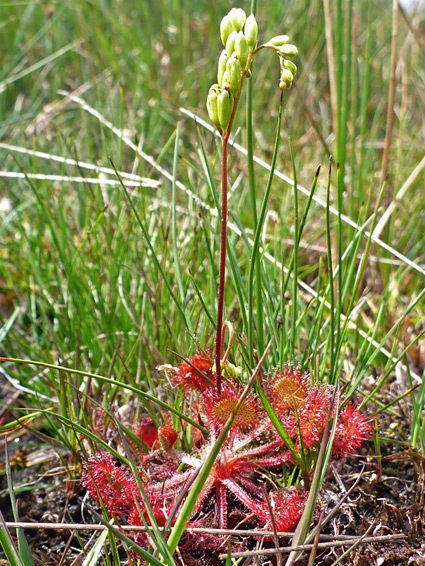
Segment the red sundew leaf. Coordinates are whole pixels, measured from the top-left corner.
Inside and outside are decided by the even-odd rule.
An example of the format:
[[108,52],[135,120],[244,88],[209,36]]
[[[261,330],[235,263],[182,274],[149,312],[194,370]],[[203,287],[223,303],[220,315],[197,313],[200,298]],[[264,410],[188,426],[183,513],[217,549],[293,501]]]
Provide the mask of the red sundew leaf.
[[[295,530],[300,520],[305,507],[309,492],[304,492],[297,490],[293,490],[288,487],[283,489],[269,494],[270,504],[272,510],[274,523],[278,532],[291,532]],[[270,531],[272,527],[272,521],[267,504],[264,502],[259,512],[259,518],[263,528]]]
[[332,454],[338,457],[355,453],[364,441],[369,439],[372,428],[370,421],[370,417],[368,417],[352,402],[348,402],[339,413],[337,423],[335,436],[332,448]]
[[[209,423],[218,430],[223,427],[234,410],[239,401],[241,392],[227,385],[223,385],[221,395],[214,391],[207,391],[201,399],[206,411]],[[258,402],[252,393],[245,398],[236,415],[232,424],[232,429],[241,429],[248,430],[259,423],[259,412]]]
[[139,421],[136,430],[136,435],[148,448],[152,448],[158,440],[158,429],[149,415],[143,415]]
[[199,374],[201,373],[211,380],[213,376],[212,373],[212,362],[208,357],[201,353],[197,353],[197,354],[187,359],[187,362],[183,362],[171,369],[169,373],[172,380],[175,385],[179,386],[181,385],[185,391],[191,390],[195,390],[202,393],[203,392],[210,388],[210,383]]
[[270,402],[274,410],[279,414],[290,412],[301,409],[304,406],[310,382],[310,374],[307,372],[303,374],[290,362],[283,364],[280,371],[275,370],[268,382],[268,389]]
[[133,493],[138,493],[138,489],[136,480],[129,469],[121,465],[117,465],[109,453],[99,453],[89,457],[88,461],[82,475],[82,484],[94,499],[99,503],[99,496],[102,501],[108,513],[118,513],[122,512],[123,508],[130,507],[134,504]]
[[[161,527],[165,526],[169,513],[173,503],[173,500],[158,496],[152,496],[152,493],[148,499],[153,516],[158,526]],[[127,520],[129,525],[142,526],[143,524],[140,514],[141,513],[147,524],[150,525],[150,521],[148,513],[144,506],[142,501],[137,500],[137,506],[135,503],[127,514]]]
[[165,480],[176,476],[176,470],[179,462],[171,455],[161,450],[152,451],[147,454],[143,454],[140,458],[140,465],[144,476],[148,477],[148,482],[161,482]]
[[304,449],[308,449],[318,440],[325,426],[331,400],[332,389],[327,383],[310,387],[307,394],[305,404],[298,414],[298,423]]
[[172,426],[168,424],[165,424],[158,428],[158,437],[160,445],[162,449],[167,450],[171,448],[175,443],[177,439],[177,433]]

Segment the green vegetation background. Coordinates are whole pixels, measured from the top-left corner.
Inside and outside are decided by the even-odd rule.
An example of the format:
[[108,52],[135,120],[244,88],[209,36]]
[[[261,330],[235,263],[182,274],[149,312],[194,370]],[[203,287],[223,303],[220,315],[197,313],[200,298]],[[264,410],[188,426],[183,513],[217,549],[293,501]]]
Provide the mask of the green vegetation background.
[[[187,356],[194,350],[194,335],[202,346],[213,345],[218,246],[214,191],[219,189],[220,156],[214,135],[178,110],[185,107],[206,120],[205,99],[214,78],[220,49],[219,22],[234,4],[227,2],[73,0],[52,2],[0,2],[0,168],[11,176],[1,178],[0,247],[0,347],[3,355],[67,366],[107,376],[158,396],[158,364],[178,362],[171,350]],[[263,257],[262,302],[264,340],[277,335],[267,367],[286,359],[301,361],[323,380],[341,375],[363,398],[371,391],[380,410],[391,402],[376,395],[388,377],[394,377],[394,360],[401,360],[402,381],[395,387],[392,399],[405,394],[422,373],[424,222],[423,170],[396,196],[423,158],[425,89],[424,82],[423,14],[399,14],[395,75],[394,121],[386,183],[380,196],[382,163],[388,120],[392,24],[391,2],[333,2],[326,27],[322,1],[258,2],[259,42],[285,32],[300,51],[295,88],[284,94],[285,120],[276,168],[309,189],[318,166],[322,164],[315,195],[326,202],[329,154],[341,165],[339,179],[334,165],[329,196],[336,208],[364,230],[348,225],[344,218],[327,214],[318,202],[309,203],[308,216],[303,215],[309,199],[300,194],[295,202],[292,186],[278,178],[273,183],[262,244],[273,260]],[[75,375],[68,381],[61,372],[36,370],[33,366],[8,364],[3,368],[20,389],[27,408],[50,407],[87,425],[75,391],[88,392],[107,408],[135,396],[114,385]],[[230,156],[230,220],[243,234],[231,233],[225,313],[245,341],[244,315],[253,228],[244,156],[234,148]],[[260,53],[253,68],[254,154],[270,163],[280,96],[278,60],[267,53]],[[421,385],[410,397],[409,429],[402,441],[423,448],[424,430],[421,411],[424,389]],[[148,238],[144,236],[110,163],[120,172],[137,174],[158,183],[128,188]],[[394,201],[395,206],[379,237],[385,246],[371,243],[364,234]],[[246,146],[244,104],[238,110],[234,135],[237,142]],[[78,451],[74,435],[51,422],[52,435]],[[260,207],[268,172],[256,164],[256,191]],[[330,34],[335,60],[329,71],[325,30]],[[63,180],[63,176],[110,179],[112,184],[78,180]],[[303,230],[293,255],[295,214]],[[335,77],[336,104],[332,105],[329,74]],[[111,169],[110,173],[86,168],[84,163]],[[79,161],[79,165],[64,163],[53,156]],[[276,262],[283,262],[291,276],[284,275]],[[185,185],[186,191],[170,182],[173,177]],[[349,316],[354,324],[346,326],[341,316]],[[170,389],[165,398],[178,404]],[[138,146],[139,155],[122,138]]]

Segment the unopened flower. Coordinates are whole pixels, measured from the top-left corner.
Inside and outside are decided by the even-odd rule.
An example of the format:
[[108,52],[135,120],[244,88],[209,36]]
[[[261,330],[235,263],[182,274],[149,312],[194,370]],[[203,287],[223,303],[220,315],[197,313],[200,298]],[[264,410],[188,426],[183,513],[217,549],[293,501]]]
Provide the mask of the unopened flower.
[[257,40],[258,30],[258,25],[254,14],[252,14],[247,18],[244,29],[244,33],[249,50],[252,51],[255,45]]
[[285,90],[289,89],[292,85],[293,79],[294,79],[294,75],[288,69],[282,68],[281,71],[279,83],[279,87],[281,90]]
[[[226,71],[226,66],[229,59],[228,53],[224,50],[223,50],[220,56],[218,64],[217,80],[219,88],[221,89],[223,85],[223,78],[224,74]],[[215,88],[218,85],[213,85],[215,93],[218,94],[219,90]],[[211,93],[211,88],[210,91]]]
[[218,117],[218,113],[217,98],[219,90],[218,84],[213,84],[210,89],[207,98],[207,109],[209,117],[211,121],[218,130],[221,128]]
[[[241,366],[237,366],[233,364],[227,360],[221,360],[221,371],[222,377],[229,378],[237,381],[241,378],[243,371]],[[216,373],[216,368],[215,363],[212,368],[213,375]]]
[[239,32],[235,40],[235,46],[234,46],[237,57],[240,63],[241,69],[244,70],[247,64],[248,56],[248,51],[249,53],[247,42],[245,37],[242,32]]
[[225,49],[229,57],[233,54],[235,46],[235,41],[238,35],[236,31],[232,31],[230,35],[228,37],[226,42]]
[[291,61],[282,58],[281,63],[281,67],[286,69],[290,71],[294,77],[297,73],[297,66]]
[[291,44],[284,44],[286,45],[282,45],[279,47],[279,51],[283,56],[288,57],[296,57],[298,54],[298,50],[296,46]]
[[237,57],[233,55],[232,57],[227,60],[226,69],[226,76],[229,89],[233,96],[237,95],[241,81],[241,65]]
[[234,8],[229,12],[228,16],[233,25],[233,29],[238,32],[242,29],[245,23],[246,19],[246,15],[243,9],[239,8]]
[[223,45],[224,46],[226,46],[226,43],[229,36],[232,32],[233,30],[233,26],[231,21],[229,15],[227,15],[221,20],[220,27],[220,34]]
[[280,35],[274,37],[267,42],[266,45],[270,45],[272,46],[279,47],[289,42],[289,36],[285,35]]
[[218,114],[219,123],[224,133],[226,131],[229,125],[233,109],[233,105],[234,101],[233,97],[230,91],[225,88],[218,94],[217,100]]

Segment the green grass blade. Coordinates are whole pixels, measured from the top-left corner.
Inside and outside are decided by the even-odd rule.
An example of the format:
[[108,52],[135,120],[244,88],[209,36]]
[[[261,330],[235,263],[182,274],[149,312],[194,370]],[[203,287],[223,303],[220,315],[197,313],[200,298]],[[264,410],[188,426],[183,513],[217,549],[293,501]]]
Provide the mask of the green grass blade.
[[17,73],[13,74],[0,82],[0,93],[2,93],[6,88],[9,85],[30,74],[48,64],[51,63],[72,49],[74,49],[82,40],[77,40],[65,46],[54,53],[23,70]]
[[[260,289],[260,296],[261,294],[261,271],[258,270],[258,264],[261,265],[259,250],[261,233],[267,209],[267,206],[272,185],[275,166],[278,152],[283,103],[283,93],[280,99],[280,104],[278,116],[274,146],[271,163],[271,167],[260,212],[259,217],[255,219],[255,230],[252,248],[249,273],[248,296],[248,352],[253,352],[254,346],[254,273],[255,270],[256,287]],[[256,307],[256,335],[258,343],[258,353],[262,354],[262,338],[261,338],[263,331],[263,317],[259,318],[259,313],[263,311],[262,301],[257,296]]]
[[0,362],[7,361],[15,363],[28,364],[47,368],[83,376],[91,377],[104,382],[119,386],[124,389],[131,391],[137,395],[158,405],[168,410],[172,413],[184,420],[205,434],[206,434],[205,428],[197,422],[189,418],[169,404],[162,401],[154,396],[142,391],[137,387],[122,382],[118,382],[117,380],[89,372],[65,367],[53,364],[31,360],[27,360],[15,358],[7,358],[1,357]]
[[5,554],[10,566],[26,566],[19,557],[18,552],[14,544],[11,536],[7,528],[2,512],[0,510],[0,544]]
[[158,258],[154,249],[146,227],[142,221],[134,203],[125,184],[123,183],[118,171],[111,160],[111,164],[115,171],[118,179],[132,209],[149,249],[151,252],[153,260],[167,288],[167,289],[183,320],[187,326],[186,314],[180,302],[175,295],[171,287],[170,283]]
[[[95,543],[85,558],[81,566],[97,566],[100,557],[104,552],[105,542],[108,537],[109,531],[106,529],[100,532],[100,534],[97,539]],[[111,524],[113,524],[114,520],[111,520]]]
[[[6,440],[5,447],[5,465],[7,481],[8,491],[13,515],[15,522],[19,522],[18,510],[14,490],[10,465],[9,458],[8,445]],[[25,566],[34,566],[26,539],[22,529],[17,528],[18,550],[19,556]]]
[[179,154],[180,132],[180,122],[178,122],[176,131],[174,152],[173,165],[172,198],[172,221],[173,243],[173,250],[175,274],[177,282],[182,307],[185,317],[185,323],[191,335],[193,336],[194,332],[189,318],[187,314],[186,302],[181,275],[180,264],[178,254],[177,222],[177,215],[176,211],[177,187],[176,183],[177,179],[177,167]]

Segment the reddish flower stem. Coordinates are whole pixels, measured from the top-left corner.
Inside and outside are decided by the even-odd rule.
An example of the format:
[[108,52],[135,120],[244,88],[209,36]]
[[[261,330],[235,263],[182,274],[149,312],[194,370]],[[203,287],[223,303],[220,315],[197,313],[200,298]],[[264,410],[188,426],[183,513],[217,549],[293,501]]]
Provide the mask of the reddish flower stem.
[[263,46],[249,54],[246,66],[242,76],[238,92],[235,99],[231,116],[226,132],[221,132],[222,148],[222,194],[221,217],[220,244],[220,256],[219,279],[216,332],[215,351],[216,381],[217,394],[221,395],[221,382],[222,378],[221,371],[222,339],[223,313],[225,272],[227,231],[227,156],[228,142],[232,125],[241,93],[242,87],[251,63],[253,57],[256,52],[263,48]]
[[230,131],[230,126],[227,133],[222,136],[222,192],[221,215],[220,246],[219,286],[218,295],[215,354],[216,376],[216,385],[218,394],[221,395],[221,366],[222,344],[223,307],[224,301],[225,266],[226,258],[227,215],[227,150]]

